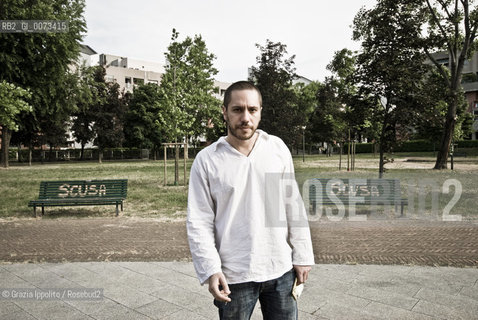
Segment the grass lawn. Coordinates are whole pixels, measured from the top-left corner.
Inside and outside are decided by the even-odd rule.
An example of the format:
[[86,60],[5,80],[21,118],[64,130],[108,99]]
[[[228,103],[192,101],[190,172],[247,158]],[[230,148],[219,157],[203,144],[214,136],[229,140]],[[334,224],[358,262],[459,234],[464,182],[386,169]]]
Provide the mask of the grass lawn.
[[[28,201],[37,198],[40,181],[47,180],[96,179],[108,179],[123,178],[128,179],[128,196],[125,202],[124,216],[134,216],[172,219],[185,217],[187,198],[187,187],[183,186],[183,175],[182,160],[180,164],[179,174],[180,186],[174,186],[174,165],[172,159],[168,164],[168,185],[164,187],[164,161],[139,161],[105,162],[101,164],[94,162],[72,162],[36,164],[30,167],[13,163],[9,169],[0,169],[0,217],[9,217],[16,218],[33,217],[33,209],[27,207]],[[443,193],[443,187],[447,180],[462,186],[462,192],[458,201],[451,209],[450,214],[461,214],[464,219],[478,217],[478,158],[474,156],[463,158],[456,158],[455,170],[432,170],[434,158],[431,154],[394,154],[395,161],[386,165],[389,169],[383,177],[400,179],[402,187],[402,197],[415,199],[415,215],[430,216],[433,207],[440,215],[455,195],[455,189],[451,186],[449,194]],[[335,155],[329,158],[323,155],[309,156],[302,163],[302,156],[294,156],[297,180],[300,186],[309,178],[378,178],[378,158],[370,154],[357,155],[355,171],[347,172],[347,156],[342,156],[342,171],[338,170],[339,156]],[[114,216],[115,210],[114,206],[99,206],[95,207],[47,207],[45,218],[74,217]],[[424,193],[425,205],[424,211],[420,212],[418,197],[419,192]],[[436,207],[432,206],[432,190],[437,191],[438,203]],[[190,159],[187,164],[188,172],[192,162]],[[423,185],[422,191],[419,191],[418,185]]]
[[[123,215],[130,216],[142,216],[165,217],[173,218],[177,216],[184,216],[187,199],[187,189],[183,184],[183,171],[182,162],[180,162],[179,181],[180,185],[174,187],[174,161],[169,161],[167,170],[168,176],[168,185],[164,187],[164,161],[137,161],[109,162],[99,164],[95,162],[87,162],[42,164],[35,164],[31,167],[27,166],[12,165],[9,169],[0,169],[0,193],[1,197],[0,206],[0,217],[33,217],[33,208],[27,208],[29,200],[37,199],[40,181],[49,180],[68,180],[77,179],[81,180],[104,179],[128,179],[128,195],[125,202]],[[112,206],[80,207],[47,207],[45,218],[67,216],[75,217],[98,216],[109,215],[114,216],[116,207]],[[188,170],[192,162],[188,161]]]

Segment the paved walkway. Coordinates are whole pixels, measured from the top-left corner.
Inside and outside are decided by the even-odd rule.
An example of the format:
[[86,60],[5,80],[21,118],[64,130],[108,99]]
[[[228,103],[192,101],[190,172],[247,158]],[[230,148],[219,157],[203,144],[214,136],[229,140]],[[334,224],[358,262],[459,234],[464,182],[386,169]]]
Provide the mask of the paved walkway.
[[[217,319],[216,311],[206,287],[201,287],[195,277],[186,240],[184,221],[168,222],[149,219],[113,218],[82,219],[40,219],[5,221],[0,222],[0,319]],[[357,222],[312,222],[311,227],[317,264],[314,268],[299,303],[300,319],[478,319],[478,224],[474,222],[451,222],[400,220]],[[81,300],[67,297],[71,291],[76,294],[101,293],[99,300]],[[46,294],[48,299],[36,300],[35,295]],[[252,319],[261,319],[258,306]],[[22,299],[19,294],[33,295],[33,299]]]
[[[205,287],[201,287],[195,277],[191,262],[75,262],[77,263],[7,264],[0,265],[1,295],[5,298],[0,298],[0,319],[173,319],[177,320],[214,319],[218,318],[210,296]],[[478,319],[478,268],[356,265],[315,265],[305,290],[299,301],[300,319]],[[35,289],[42,288],[51,298],[46,300],[5,299],[16,293],[11,288]],[[99,300],[82,300],[67,298],[68,293],[58,299],[52,298],[57,293],[61,295],[69,290],[82,293],[80,289],[93,290],[98,289],[101,294]],[[262,319],[257,305],[252,319]]]

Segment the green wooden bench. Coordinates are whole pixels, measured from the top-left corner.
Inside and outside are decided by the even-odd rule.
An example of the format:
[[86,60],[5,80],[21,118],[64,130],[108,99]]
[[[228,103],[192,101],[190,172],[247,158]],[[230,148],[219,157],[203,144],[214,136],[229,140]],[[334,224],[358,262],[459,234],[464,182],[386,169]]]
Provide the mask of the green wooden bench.
[[403,217],[403,207],[408,204],[408,200],[401,197],[400,179],[340,179],[316,178],[307,180],[308,186],[308,198],[303,199],[309,204],[311,212],[315,214],[317,206],[328,205],[342,205],[395,205],[395,211],[401,206],[401,214]]
[[44,213],[44,208],[54,206],[84,206],[107,205],[116,205],[116,217],[119,213],[119,206],[123,209],[123,202],[127,195],[127,179],[119,179],[115,180],[82,180],[60,181],[41,181],[38,200],[33,200],[29,202],[28,206],[33,207],[35,216],[37,216],[36,210],[37,206],[42,208],[42,216]]

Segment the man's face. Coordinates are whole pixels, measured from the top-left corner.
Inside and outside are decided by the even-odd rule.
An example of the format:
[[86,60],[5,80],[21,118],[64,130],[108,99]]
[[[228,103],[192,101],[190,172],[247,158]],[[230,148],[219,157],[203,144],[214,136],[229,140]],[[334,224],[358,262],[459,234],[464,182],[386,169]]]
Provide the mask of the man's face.
[[258,93],[254,90],[235,90],[231,92],[231,99],[227,109],[223,106],[223,115],[228,127],[228,133],[240,140],[247,140],[253,137],[261,119],[261,106],[260,106]]

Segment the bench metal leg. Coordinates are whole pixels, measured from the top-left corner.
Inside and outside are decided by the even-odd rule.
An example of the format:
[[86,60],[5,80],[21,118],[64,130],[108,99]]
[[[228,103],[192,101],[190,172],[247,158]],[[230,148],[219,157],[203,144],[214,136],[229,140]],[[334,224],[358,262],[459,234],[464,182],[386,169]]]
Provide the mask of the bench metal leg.
[[43,216],[45,211],[44,210],[44,206],[42,206],[42,216]]
[[119,205],[117,202],[116,205],[116,216],[120,215],[119,214],[119,212],[118,207],[119,209]]
[[36,218],[37,216],[36,206],[33,206],[34,210],[34,214]]

